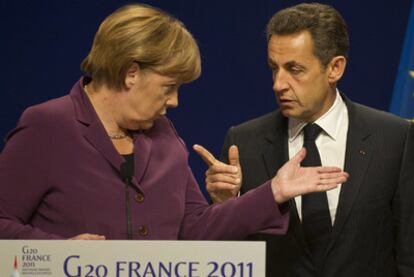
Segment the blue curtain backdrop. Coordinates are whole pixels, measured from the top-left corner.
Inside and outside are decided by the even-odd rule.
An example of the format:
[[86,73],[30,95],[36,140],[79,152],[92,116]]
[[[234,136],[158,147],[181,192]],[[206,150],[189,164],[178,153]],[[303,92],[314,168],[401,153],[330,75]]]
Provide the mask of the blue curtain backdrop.
[[397,77],[394,89],[393,97],[391,102],[390,111],[395,114],[405,118],[410,119],[414,122],[414,2],[411,7],[411,11],[405,37],[404,45]]
[[[215,0],[203,1],[177,0],[143,0],[142,2],[164,9],[182,20],[198,41],[202,53],[203,71],[201,78],[180,89],[180,107],[168,113],[178,131],[189,147],[195,143],[202,144],[218,156],[226,131],[230,126],[277,109],[272,90],[271,74],[267,66],[265,28],[267,22],[277,10],[301,2],[288,0],[281,1],[273,0],[247,1],[232,0],[222,1]],[[88,52],[100,22],[115,9],[132,1],[112,0],[70,0],[62,1],[30,0],[8,1],[0,1],[0,72],[0,91],[2,97],[0,103],[0,139],[14,127],[21,113],[26,107],[66,94],[81,75],[79,65]],[[383,110],[389,109],[412,0],[384,1],[368,0],[364,1],[332,0],[323,2],[335,6],[342,14],[348,24],[351,44],[350,55],[345,74],[338,87],[353,100]],[[190,150],[190,163],[202,188],[205,166],[199,157]]]

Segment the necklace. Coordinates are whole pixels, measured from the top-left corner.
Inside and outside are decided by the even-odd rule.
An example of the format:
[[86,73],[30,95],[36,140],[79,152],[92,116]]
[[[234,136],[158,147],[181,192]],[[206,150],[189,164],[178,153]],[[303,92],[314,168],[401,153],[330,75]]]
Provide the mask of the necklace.
[[[128,131],[124,132],[112,133],[107,133],[107,134],[110,139],[117,140],[123,139],[128,137],[129,135]],[[88,94],[89,94],[88,90],[87,89],[87,85],[84,85],[83,87],[85,92]]]
[[121,133],[107,133],[107,134],[110,139],[117,140],[123,139],[129,136],[129,134],[127,133],[123,133],[119,132]]

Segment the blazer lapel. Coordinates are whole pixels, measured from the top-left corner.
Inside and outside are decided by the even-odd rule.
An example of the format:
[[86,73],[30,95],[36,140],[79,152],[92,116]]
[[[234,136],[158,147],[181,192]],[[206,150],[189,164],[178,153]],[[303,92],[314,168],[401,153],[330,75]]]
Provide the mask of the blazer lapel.
[[120,172],[120,167],[123,161],[124,161],[120,154],[118,153],[108,137],[107,138],[106,132],[95,111],[90,101],[83,90],[82,84],[84,79],[82,78],[72,89],[70,95],[74,105],[76,119],[79,123],[81,132],[84,137],[112,166],[116,171]]
[[96,121],[92,123],[86,128],[83,128],[83,134],[86,139],[119,173],[121,165],[124,161],[120,154],[118,153],[108,137],[107,138],[106,132],[102,126],[101,122]]
[[144,176],[150,160],[152,145],[152,139],[146,135],[146,132],[140,133],[142,132],[134,133],[134,147],[135,169],[135,178],[133,179],[133,183],[138,186],[139,186],[142,181],[143,177]]
[[327,251],[329,252],[338,238],[340,233],[343,228],[346,221],[349,216],[358,194],[361,185],[365,177],[366,171],[370,163],[372,151],[372,147],[370,143],[370,131],[361,117],[358,117],[354,104],[344,96],[342,96],[348,108],[349,123],[347,139],[345,162],[344,170],[350,174],[347,182],[342,185],[337,209],[335,222],[333,228],[332,239]]
[[[80,124],[81,131],[86,140],[106,159],[120,175],[121,164],[125,161],[119,153],[118,153],[108,137],[107,137],[106,132],[95,111],[90,101],[83,90],[83,77],[74,87],[70,93],[74,106],[76,118]],[[134,148],[135,170],[133,179],[132,180],[132,185],[139,188],[150,158],[152,142],[151,138],[146,134],[152,131],[150,130],[146,132],[133,132]]]

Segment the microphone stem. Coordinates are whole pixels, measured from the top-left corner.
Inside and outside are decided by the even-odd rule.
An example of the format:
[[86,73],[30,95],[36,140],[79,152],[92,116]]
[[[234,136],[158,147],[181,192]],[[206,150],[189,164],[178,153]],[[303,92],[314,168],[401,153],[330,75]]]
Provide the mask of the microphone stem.
[[127,234],[127,238],[128,240],[132,240],[132,229],[131,216],[131,212],[129,202],[130,202],[129,195],[129,191],[128,187],[129,183],[129,179],[128,178],[125,182],[125,194],[126,208]]

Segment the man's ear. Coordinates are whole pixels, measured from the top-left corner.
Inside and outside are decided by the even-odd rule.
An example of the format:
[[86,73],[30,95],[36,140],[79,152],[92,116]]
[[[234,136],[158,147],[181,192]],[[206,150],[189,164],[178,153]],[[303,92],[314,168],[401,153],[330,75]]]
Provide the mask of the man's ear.
[[345,70],[346,66],[346,58],[343,56],[335,56],[328,65],[327,67],[328,73],[328,79],[330,83],[335,83],[340,80]]
[[141,72],[141,70],[139,66],[135,61],[129,68],[126,74],[125,81],[125,87],[128,89],[132,88],[136,83],[139,79]]

